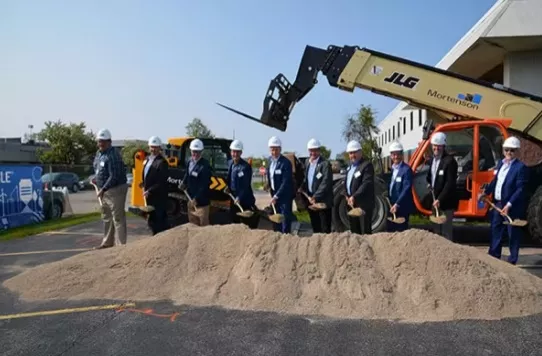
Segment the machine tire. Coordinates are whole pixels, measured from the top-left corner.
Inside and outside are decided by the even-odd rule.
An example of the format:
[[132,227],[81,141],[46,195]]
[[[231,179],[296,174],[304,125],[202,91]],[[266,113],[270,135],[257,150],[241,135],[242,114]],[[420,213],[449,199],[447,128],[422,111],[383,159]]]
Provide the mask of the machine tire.
[[80,187],[79,186],[78,184],[73,184],[72,188],[71,189],[72,193],[76,193],[78,192]]
[[[335,183],[334,190],[334,197],[332,214],[333,226],[335,232],[343,232],[350,229],[347,213],[347,204],[344,195],[344,186],[342,180]],[[372,225],[372,233],[382,232],[386,230],[386,223],[389,209],[385,199],[386,189],[382,189],[382,185],[375,181],[375,208],[373,212]]]
[[529,202],[527,212],[528,230],[530,237],[533,242],[542,243],[542,185],[536,189]]

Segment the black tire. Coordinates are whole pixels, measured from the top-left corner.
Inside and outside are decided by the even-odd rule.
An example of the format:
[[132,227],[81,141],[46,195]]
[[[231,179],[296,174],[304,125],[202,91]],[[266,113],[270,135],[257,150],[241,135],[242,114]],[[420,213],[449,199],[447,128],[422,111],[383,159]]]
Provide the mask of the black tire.
[[[350,229],[347,213],[348,209],[347,208],[346,198],[344,196],[344,187],[342,180],[335,183],[334,190],[334,197],[332,217],[333,221],[333,227],[335,232],[343,232]],[[379,179],[375,177],[375,208],[373,212],[372,223],[372,233],[382,232],[386,230],[386,224],[389,208],[386,202],[385,197],[386,191],[384,183]]]
[[79,190],[79,186],[78,184],[74,184],[72,187],[72,189],[71,189],[73,193],[77,193]]
[[530,237],[533,242],[542,243],[542,186],[539,186],[531,197],[528,206],[527,212],[528,230]]
[[62,217],[63,213],[63,204],[57,200],[55,200],[51,211],[51,219],[59,219]]

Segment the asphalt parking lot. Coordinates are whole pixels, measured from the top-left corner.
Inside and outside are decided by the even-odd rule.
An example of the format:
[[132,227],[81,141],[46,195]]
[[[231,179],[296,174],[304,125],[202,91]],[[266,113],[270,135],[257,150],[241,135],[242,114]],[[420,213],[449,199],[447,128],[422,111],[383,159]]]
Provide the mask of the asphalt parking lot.
[[[254,312],[244,312],[211,308],[195,308],[188,306],[176,306],[166,301],[152,303],[123,300],[60,301],[35,303],[22,302],[5,288],[0,287],[0,343],[3,355],[207,355],[438,355],[539,355],[542,348],[540,329],[542,315],[496,321],[466,321],[411,324],[388,321],[341,320]],[[92,223],[86,225],[48,234],[0,243],[0,280],[4,280],[28,268],[74,255],[91,248],[100,242],[101,224]],[[149,237],[141,219],[129,219],[130,241]],[[540,250],[527,250],[531,254],[525,259],[531,264],[542,263]],[[540,270],[532,268],[532,272],[538,274]]]

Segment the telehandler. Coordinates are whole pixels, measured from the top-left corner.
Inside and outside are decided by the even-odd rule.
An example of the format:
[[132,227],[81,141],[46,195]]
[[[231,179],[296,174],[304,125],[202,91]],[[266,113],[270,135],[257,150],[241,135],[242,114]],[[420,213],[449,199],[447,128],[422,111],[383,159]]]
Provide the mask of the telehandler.
[[[427,159],[430,155],[430,136],[435,132],[445,132],[447,136],[447,149],[458,161],[457,193],[461,202],[453,217],[471,220],[487,220],[488,207],[478,201],[478,195],[484,186],[492,180],[498,161],[503,158],[502,143],[511,135],[518,137],[522,145],[520,158],[529,166],[529,181],[527,194],[529,201],[527,227],[532,239],[542,242],[542,98],[495,84],[484,82],[422,64],[357,46],[330,46],[326,49],[306,46],[294,83],[290,83],[283,74],[278,74],[271,82],[264,99],[262,116],[257,118],[221,104],[225,108],[245,117],[284,132],[291,114],[297,102],[307,95],[317,82],[319,72],[326,76],[329,85],[351,93],[356,88],[360,88],[407,102],[411,107],[430,110],[446,121],[436,127],[432,120],[425,121],[422,140],[408,161],[414,172],[413,193],[416,207],[423,215],[431,215],[425,176],[428,169]],[[385,201],[387,193],[387,180],[377,176],[376,183],[377,204],[373,216],[373,231],[383,231],[388,211]],[[335,202],[333,216],[334,230],[339,231],[349,228],[342,182],[344,177],[336,180],[334,186]]]

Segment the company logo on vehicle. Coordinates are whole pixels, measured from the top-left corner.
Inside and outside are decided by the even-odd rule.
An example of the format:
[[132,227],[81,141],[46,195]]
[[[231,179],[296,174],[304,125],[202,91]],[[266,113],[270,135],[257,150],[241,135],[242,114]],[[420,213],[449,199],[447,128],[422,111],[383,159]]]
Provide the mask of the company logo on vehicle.
[[371,74],[373,75],[377,75],[381,74],[381,73],[383,70],[383,68],[379,66],[373,65],[375,66],[372,66],[371,70]]
[[435,98],[441,100],[458,105],[466,107],[470,109],[477,110],[479,109],[479,104],[481,103],[483,96],[479,94],[459,94],[455,97],[445,94],[441,93],[436,90],[428,89],[427,95]]
[[384,81],[390,83],[403,87],[410,89],[414,89],[418,83],[419,83],[420,79],[416,77],[408,76],[406,74],[398,72],[394,72],[392,75],[384,79]]

